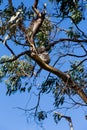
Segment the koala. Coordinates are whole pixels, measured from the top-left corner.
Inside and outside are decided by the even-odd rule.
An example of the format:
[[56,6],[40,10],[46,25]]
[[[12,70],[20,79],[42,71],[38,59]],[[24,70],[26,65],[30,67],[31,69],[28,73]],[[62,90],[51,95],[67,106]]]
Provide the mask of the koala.
[[45,63],[49,64],[50,62],[50,58],[48,52],[46,51],[44,46],[39,46],[41,47],[37,48],[37,52],[39,56]]

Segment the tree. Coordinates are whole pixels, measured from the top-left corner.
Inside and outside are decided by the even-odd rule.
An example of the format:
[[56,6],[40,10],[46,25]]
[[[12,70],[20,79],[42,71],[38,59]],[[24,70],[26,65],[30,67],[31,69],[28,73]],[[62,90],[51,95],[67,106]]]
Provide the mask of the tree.
[[[5,81],[7,88],[6,94],[10,95],[18,91],[23,92],[27,91],[32,94],[32,89],[37,97],[37,102],[35,106],[26,110],[29,112],[34,113],[34,117],[38,119],[39,121],[44,120],[47,116],[48,111],[44,111],[43,109],[40,109],[41,97],[46,94],[49,96],[49,94],[52,94],[54,99],[53,104],[53,108],[50,112],[57,111],[61,106],[65,105],[68,96],[69,102],[72,102],[74,107],[74,105],[87,106],[87,72],[86,68],[87,54],[87,44],[86,46],[87,38],[86,32],[84,26],[80,26],[86,21],[85,15],[86,7],[85,1],[61,0],[49,0],[50,4],[54,7],[50,14],[46,6],[46,2],[44,5],[38,5],[40,4],[39,0],[35,0],[34,3],[32,1],[32,7],[26,7],[24,3],[22,3],[15,7],[14,2],[15,1],[9,0],[7,1],[7,5],[0,10],[0,41],[9,51],[11,55],[9,56],[5,56],[3,55],[0,59],[0,79],[6,79]],[[67,119],[70,123],[72,122],[70,117],[60,114],[62,113],[54,112],[54,119],[56,123],[62,118]],[[0,1],[0,4],[3,5],[4,1]],[[70,127],[72,130],[71,126]]]

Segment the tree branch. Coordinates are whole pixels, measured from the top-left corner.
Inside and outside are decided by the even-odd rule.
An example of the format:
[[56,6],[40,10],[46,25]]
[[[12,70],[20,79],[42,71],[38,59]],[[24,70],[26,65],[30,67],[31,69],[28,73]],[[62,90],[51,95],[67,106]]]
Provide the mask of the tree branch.
[[34,5],[34,6],[32,7],[37,8],[38,2],[40,0],[35,0]]
[[41,90],[38,95],[38,99],[37,104],[35,110],[35,115],[36,117],[37,113],[40,102]]
[[66,42],[64,41],[73,42],[77,42],[81,43],[82,42],[86,43],[87,41],[87,39],[82,39],[84,40],[77,39],[65,38],[61,38],[57,40],[51,43],[50,42],[50,46],[54,46],[56,44],[60,42]]
[[59,118],[64,118],[69,122],[70,130],[74,130],[72,121],[71,117],[67,116],[64,115],[58,112],[55,112],[53,113],[57,115],[61,117]]
[[3,44],[4,43],[4,44],[11,53],[12,54],[15,56],[15,54],[11,48],[9,47],[6,41],[5,42],[1,39],[0,40]]
[[16,60],[20,57],[26,54],[30,55],[31,52],[29,51],[25,51],[21,53],[16,56],[12,57],[14,58],[9,59],[6,61],[0,61],[0,65],[1,64],[8,62],[12,62]]
[[65,55],[64,53],[62,57],[70,56],[71,57],[83,58],[87,56],[87,54],[83,55],[78,55],[70,53],[66,53]]
[[39,66],[44,69],[54,74],[64,81],[64,83],[65,83],[67,88],[73,89],[83,100],[87,105],[87,96],[84,92],[81,87],[80,87],[71,79],[70,75],[67,74],[62,72],[62,71],[59,70],[47,64],[42,60],[41,59],[38,55],[39,54],[32,54],[31,52],[30,57],[35,61],[36,61]]
[[34,43],[34,39],[41,26],[43,22],[45,17],[45,13],[43,11],[42,13],[37,9],[38,1],[39,0],[35,0],[35,2],[33,6],[32,7],[37,16],[37,18],[34,18],[32,22],[31,20],[31,23],[27,31],[26,36],[28,42],[33,49],[35,48]]
[[80,45],[86,53],[87,55],[87,51],[81,43],[84,42],[82,43],[87,43],[87,39],[82,39],[84,40],[77,39],[65,38],[61,38],[57,40],[49,43],[49,45],[45,48],[46,52],[48,49],[49,51],[51,47],[61,42],[73,42],[80,43]]
[[12,54],[15,56],[15,54],[11,48],[9,47],[7,43],[5,43],[5,45],[7,48],[11,53]]
[[[11,62],[19,58],[19,57],[24,55],[25,54],[26,54],[31,57],[34,61],[36,61],[39,66],[44,69],[54,74],[64,81],[65,85],[66,83],[67,88],[73,89],[83,100],[86,104],[87,102],[87,96],[82,89],[82,88],[77,85],[71,78],[68,74],[64,73],[61,71],[55,68],[54,67],[47,64],[39,57],[36,51],[31,51],[33,52],[28,51],[24,51],[26,52],[23,52],[16,56],[12,59],[10,59],[6,62]],[[31,28],[32,34],[30,38],[30,34],[27,35],[26,32],[25,32],[25,36],[26,34],[27,36],[27,39],[30,44],[29,45],[33,44],[32,49],[36,48],[35,47],[35,43],[32,42],[34,42],[34,38],[36,35],[38,31],[41,26],[42,23],[44,19],[43,17],[44,13],[42,16],[42,14],[39,12],[41,15],[41,17],[38,17],[38,16],[38,12],[37,15],[37,20],[35,20],[34,24],[33,22],[33,28]],[[62,38],[58,40],[53,42],[52,44],[51,42],[49,47],[53,46],[59,42],[69,41],[76,42],[87,42],[87,40],[72,39],[68,38]],[[35,0],[36,3],[34,3],[34,10],[35,12],[38,10],[36,9],[38,4],[38,0]],[[24,31],[25,31],[27,30],[24,29]]]
[[13,7],[12,0],[8,0],[9,7]]

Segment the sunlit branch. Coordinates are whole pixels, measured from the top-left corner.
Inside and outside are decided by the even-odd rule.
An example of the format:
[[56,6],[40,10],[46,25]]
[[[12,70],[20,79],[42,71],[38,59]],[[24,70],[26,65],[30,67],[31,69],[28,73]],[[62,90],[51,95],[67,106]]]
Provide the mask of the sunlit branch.
[[6,44],[7,40],[11,39],[10,38],[10,36],[11,35],[7,34],[4,39],[3,42],[3,44]]
[[13,22],[17,19],[19,15],[23,13],[22,9],[18,9],[18,10],[15,15],[12,16],[8,22],[8,23],[12,23]]
[[71,117],[67,116],[64,115],[58,112],[55,112],[53,113],[57,115],[61,117],[59,118],[64,118],[69,122],[70,130],[74,130],[72,121]]

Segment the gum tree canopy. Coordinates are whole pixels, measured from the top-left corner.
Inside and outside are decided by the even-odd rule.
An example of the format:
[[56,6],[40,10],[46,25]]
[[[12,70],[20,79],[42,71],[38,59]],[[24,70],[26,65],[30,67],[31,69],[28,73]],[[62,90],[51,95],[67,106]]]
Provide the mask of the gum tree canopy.
[[[86,23],[86,19],[85,15],[86,9],[86,0],[51,0],[45,1],[49,4],[44,3],[38,0],[24,2],[18,3],[18,5],[14,4],[15,0],[8,0],[4,4],[5,0],[0,0],[0,44],[0,48],[3,54],[1,58],[0,56],[0,77],[1,81],[5,81],[6,87],[6,95],[10,95],[18,91],[23,92],[28,91],[31,96],[33,92],[36,99],[36,104],[34,107],[26,109],[30,113],[34,113],[34,117],[38,117],[39,121],[43,120],[47,117],[47,113],[51,110],[50,109],[45,111],[41,107],[41,101],[42,95],[46,95],[46,98],[51,95],[53,103],[52,107],[51,112],[56,111],[61,107],[62,107],[69,103],[69,107],[71,107],[70,104],[74,106],[79,104],[79,106],[86,106],[87,102],[87,72],[86,68],[87,58],[87,33],[85,29]],[[63,117],[70,121],[67,117],[56,112],[54,114],[54,118],[56,122],[59,117]],[[6,49],[7,47],[7,55],[4,55],[2,49],[2,45]],[[65,101],[68,100],[68,103]],[[27,2],[27,6],[25,5]]]

